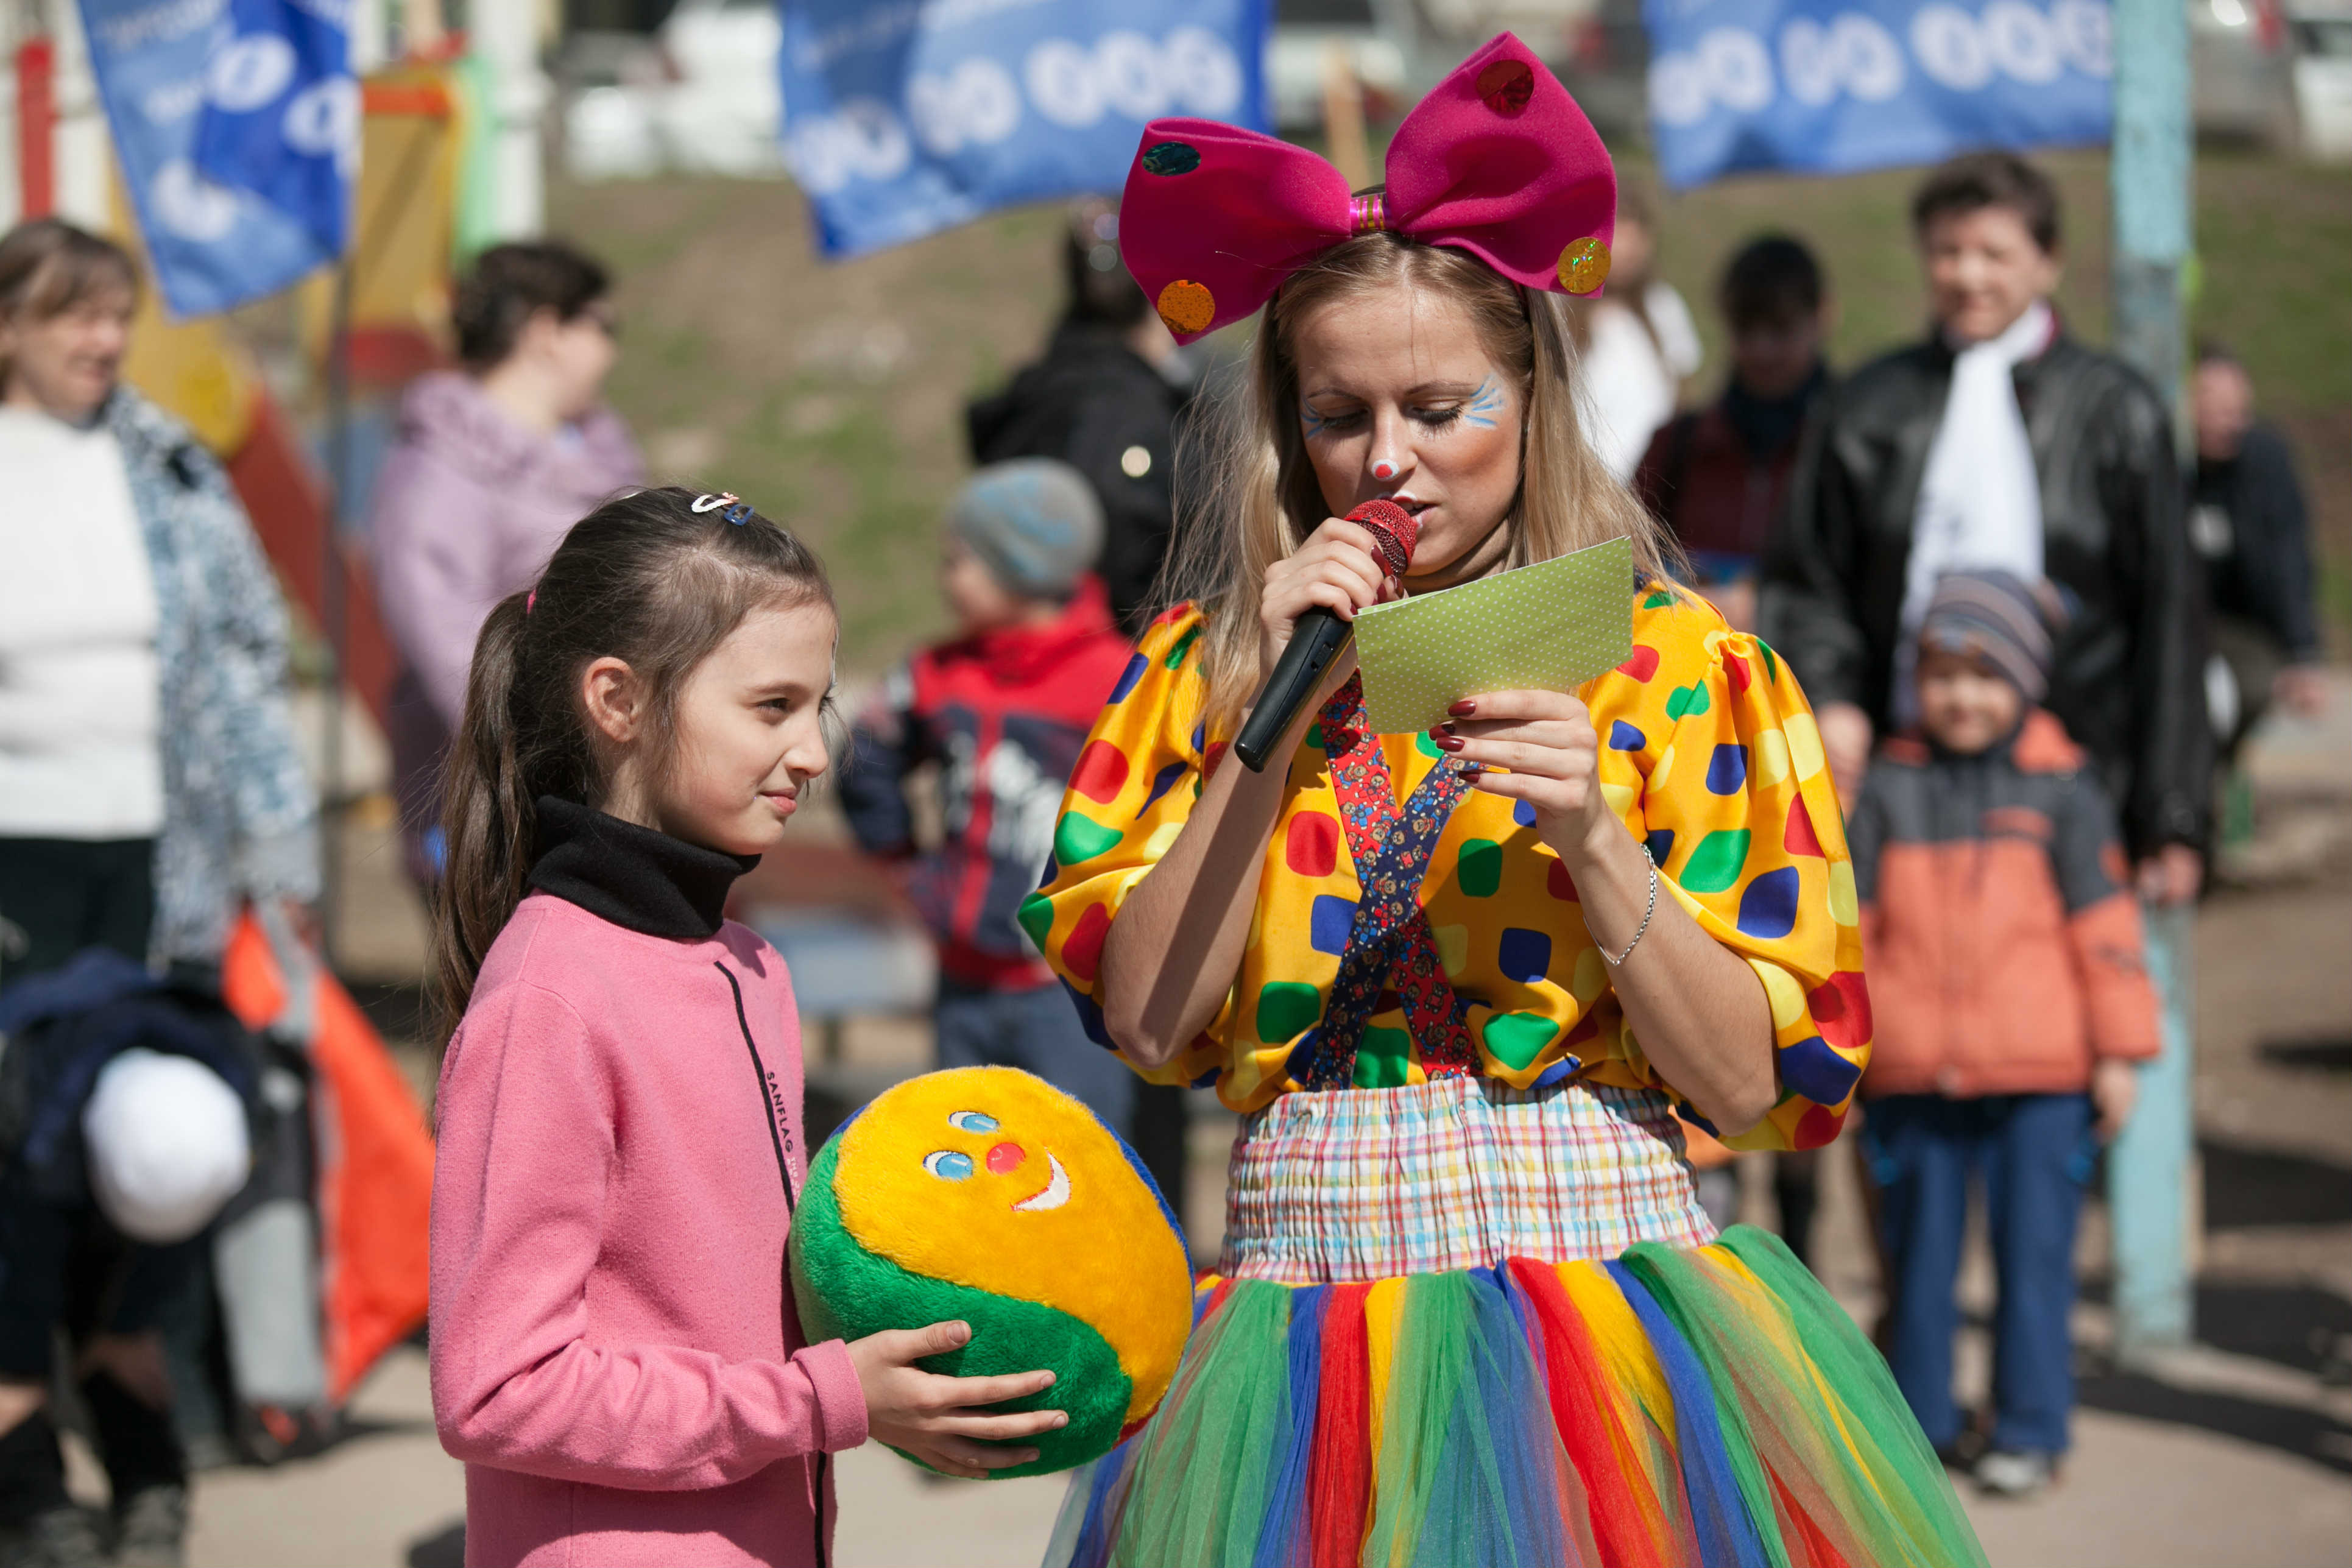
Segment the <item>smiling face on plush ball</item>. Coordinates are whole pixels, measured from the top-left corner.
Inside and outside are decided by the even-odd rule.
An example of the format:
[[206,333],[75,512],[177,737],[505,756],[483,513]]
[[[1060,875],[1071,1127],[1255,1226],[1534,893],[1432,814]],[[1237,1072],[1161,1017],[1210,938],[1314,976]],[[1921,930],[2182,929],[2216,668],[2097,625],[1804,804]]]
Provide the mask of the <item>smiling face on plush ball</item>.
[[834,1184],[843,1224],[868,1250],[915,1274],[1045,1305],[1077,1318],[1104,1336],[1135,1387],[1135,1405],[1149,1410],[1172,1373],[1181,1331],[1171,1341],[1164,1327],[1171,1313],[1189,1322],[1190,1284],[1181,1242],[1157,1194],[1124,1146],[1083,1105],[1025,1073],[1005,1068],[971,1068],[933,1074],[899,1085],[842,1131]]

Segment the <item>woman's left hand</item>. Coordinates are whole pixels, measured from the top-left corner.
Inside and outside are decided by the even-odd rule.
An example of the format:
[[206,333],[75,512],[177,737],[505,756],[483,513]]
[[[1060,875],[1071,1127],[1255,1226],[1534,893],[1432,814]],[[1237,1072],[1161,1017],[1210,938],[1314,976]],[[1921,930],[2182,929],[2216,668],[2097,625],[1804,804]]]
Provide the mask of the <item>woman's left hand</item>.
[[1598,769],[1598,737],[1586,706],[1573,695],[1541,689],[1484,693],[1454,705],[1452,719],[1431,731],[1433,741],[1456,763],[1476,767],[1473,786],[1487,793],[1528,802],[1535,811],[1538,834],[1573,870],[1606,846],[1609,833],[1623,834],[1602,794]]

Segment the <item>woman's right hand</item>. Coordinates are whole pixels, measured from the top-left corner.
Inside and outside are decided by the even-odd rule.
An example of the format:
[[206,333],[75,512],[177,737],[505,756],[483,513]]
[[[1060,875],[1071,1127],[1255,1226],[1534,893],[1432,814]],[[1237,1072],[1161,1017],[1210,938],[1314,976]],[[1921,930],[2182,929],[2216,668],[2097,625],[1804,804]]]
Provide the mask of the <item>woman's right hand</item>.
[[[1261,669],[1270,671],[1289,640],[1297,618],[1311,607],[1321,606],[1351,622],[1359,609],[1402,596],[1401,584],[1389,575],[1371,532],[1360,525],[1339,518],[1328,518],[1297,552],[1268,568],[1261,598]],[[1335,679],[1353,668],[1352,657],[1333,660]]]
[[956,1350],[971,1340],[970,1326],[961,1321],[944,1321],[918,1330],[883,1331],[846,1344],[867,1408],[870,1436],[914,1456],[942,1473],[971,1479],[985,1479],[988,1471],[1033,1462],[1039,1456],[1034,1448],[998,1445],[1066,1426],[1068,1417],[1057,1409],[996,1415],[980,1407],[1035,1394],[1053,1384],[1055,1374],[1044,1370],[989,1377],[951,1377],[925,1371],[912,1364],[919,1359]]

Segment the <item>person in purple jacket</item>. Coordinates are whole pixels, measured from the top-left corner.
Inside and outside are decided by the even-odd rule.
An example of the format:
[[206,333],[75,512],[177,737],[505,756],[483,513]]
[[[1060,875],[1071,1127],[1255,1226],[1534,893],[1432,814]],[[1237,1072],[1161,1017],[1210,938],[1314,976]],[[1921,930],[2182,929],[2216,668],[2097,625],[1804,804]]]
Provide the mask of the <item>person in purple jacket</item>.
[[643,461],[624,423],[600,398],[616,353],[608,275],[594,259],[561,242],[503,244],[484,252],[457,290],[451,312],[460,369],[420,376],[403,398],[397,439],[374,489],[369,525],[379,604],[406,664],[393,698],[389,729],[410,868],[421,884],[437,879],[444,856],[429,819],[441,759],[459,718],[476,637],[490,607],[535,576],[570,525],[597,502],[644,479]]
[[810,1344],[786,1286],[785,1247],[809,1169],[800,1037],[791,979],[777,951],[722,914],[729,886],[774,844],[845,738],[830,710],[838,617],[820,563],[796,538],[734,497],[659,488],[607,501],[571,529],[535,583],[500,600],[482,626],[443,806],[449,857],[435,927],[436,1008],[449,1036],[439,1087],[431,1237],[430,1359],[434,1413],[444,1448],[467,1465],[466,1561],[476,1568],[801,1568],[831,1561],[831,1455],[876,1437],[957,1477],[1034,1461],[1024,1439],[1067,1424],[1058,1409],[1010,1414],[977,1408],[1044,1392],[1053,1373],[949,1378],[915,1364],[970,1342],[963,1321]]

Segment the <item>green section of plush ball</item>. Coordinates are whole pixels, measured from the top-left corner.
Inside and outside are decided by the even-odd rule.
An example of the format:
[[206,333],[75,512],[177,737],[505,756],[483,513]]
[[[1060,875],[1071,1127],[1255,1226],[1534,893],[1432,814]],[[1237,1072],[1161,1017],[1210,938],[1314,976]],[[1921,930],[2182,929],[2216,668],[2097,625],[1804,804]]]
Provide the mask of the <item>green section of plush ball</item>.
[[990,1407],[1007,1412],[1048,1408],[1066,1411],[1068,1426],[1020,1441],[1040,1454],[1033,1463],[991,1471],[992,1479],[1052,1473],[1089,1462],[1116,1446],[1133,1390],[1110,1345],[1089,1325],[1056,1309],[916,1274],[865,1248],[845,1226],[834,1188],[841,1140],[835,1136],[813,1161],[802,1203],[793,1219],[788,1248],[792,1283],[804,1333],[811,1343],[961,1320],[971,1328],[971,1338],[962,1348],[922,1360],[924,1369],[953,1376],[988,1376],[1045,1369],[1056,1373],[1055,1384],[1037,1394]]

